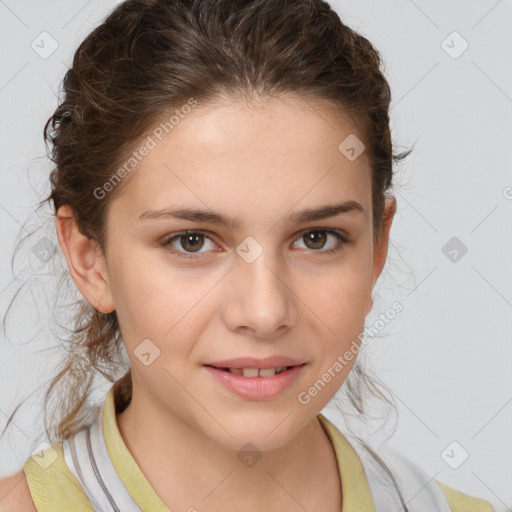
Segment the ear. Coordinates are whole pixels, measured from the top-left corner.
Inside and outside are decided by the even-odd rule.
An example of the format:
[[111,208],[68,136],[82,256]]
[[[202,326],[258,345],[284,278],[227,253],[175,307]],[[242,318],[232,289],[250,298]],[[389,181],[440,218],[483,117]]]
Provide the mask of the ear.
[[[395,197],[390,196],[385,198],[383,230],[381,235],[374,248],[373,262],[372,277],[371,290],[373,290],[375,284],[382,271],[386,261],[388,249],[389,234],[397,206]],[[370,312],[373,306],[373,300],[370,295],[368,303],[366,314]]]
[[115,310],[115,305],[110,290],[104,257],[101,250],[95,241],[90,239],[81,232],[78,226],[72,209],[68,205],[64,205],[59,208],[56,221],[59,244],[66,258],[71,275],[77,287],[86,300],[97,310],[103,313],[109,313]]

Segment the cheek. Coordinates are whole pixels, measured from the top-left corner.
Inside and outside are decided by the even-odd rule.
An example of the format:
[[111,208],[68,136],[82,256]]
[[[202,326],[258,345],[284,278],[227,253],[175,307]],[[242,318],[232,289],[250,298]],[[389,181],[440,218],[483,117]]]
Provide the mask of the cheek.
[[307,303],[315,313],[309,317],[314,324],[313,331],[319,348],[315,352],[318,364],[314,368],[314,381],[319,380],[326,389],[314,401],[316,407],[325,405],[346,379],[357,359],[359,353],[365,322],[367,306],[371,291],[371,262],[366,253],[354,253],[335,268],[331,269],[319,282],[319,286],[311,287],[307,297]]
[[165,272],[160,271],[147,261],[126,254],[112,265],[109,277],[111,290],[116,306],[116,310],[119,321],[126,334],[134,338],[132,343],[137,341],[141,337],[161,336],[161,333],[166,331],[173,325],[173,317],[179,314],[180,294],[179,287],[172,285],[165,276]]
[[304,301],[324,324],[324,328],[332,335],[337,337],[341,336],[345,337],[347,332],[357,327],[363,328],[368,301],[371,295],[371,263],[363,256],[345,261],[337,266],[333,265],[324,275],[318,276],[314,286],[308,280],[300,294]]
[[367,302],[371,290],[368,265],[352,265],[350,269],[340,266],[337,272],[329,272],[329,276],[321,279],[319,283],[323,285],[308,293],[306,303],[314,313],[308,312],[308,317],[312,323],[312,330],[316,347],[313,353],[315,360],[308,388],[300,389],[297,399],[301,405],[308,405],[316,410],[325,406],[343,384],[356,362],[361,344],[361,334],[364,329]]
[[207,278],[156,264],[150,264],[147,257],[138,261],[134,258],[124,258],[114,267],[110,281],[119,320],[127,348],[133,351],[144,339],[151,339],[161,350],[162,360],[168,361],[168,354],[186,354],[192,349],[190,341],[196,338],[203,327],[202,320],[208,318],[204,310],[206,301],[203,300],[207,292],[214,285],[217,275]]

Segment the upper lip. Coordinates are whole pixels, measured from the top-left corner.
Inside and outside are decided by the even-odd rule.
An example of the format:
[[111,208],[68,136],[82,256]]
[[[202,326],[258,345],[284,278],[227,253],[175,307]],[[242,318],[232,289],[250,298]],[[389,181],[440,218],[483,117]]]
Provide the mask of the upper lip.
[[212,362],[206,363],[204,365],[220,368],[252,368],[265,369],[290,366],[295,366],[305,364],[303,361],[285,356],[278,355],[261,359],[250,357],[243,357]]

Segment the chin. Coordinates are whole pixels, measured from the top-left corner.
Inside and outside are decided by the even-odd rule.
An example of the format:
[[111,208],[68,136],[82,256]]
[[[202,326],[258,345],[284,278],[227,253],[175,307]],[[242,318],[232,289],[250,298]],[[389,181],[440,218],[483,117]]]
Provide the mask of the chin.
[[[234,412],[231,417],[227,414],[223,414],[219,421],[219,428],[213,428],[218,423],[210,421],[207,428],[208,432],[202,431],[218,444],[228,449],[238,452],[241,448],[250,443],[262,452],[277,449],[285,445],[297,435],[308,422],[306,418],[301,422],[295,410],[290,407],[288,411],[282,407],[271,412],[267,411],[264,413],[260,411],[245,414],[239,410]],[[220,426],[224,426],[225,430]]]

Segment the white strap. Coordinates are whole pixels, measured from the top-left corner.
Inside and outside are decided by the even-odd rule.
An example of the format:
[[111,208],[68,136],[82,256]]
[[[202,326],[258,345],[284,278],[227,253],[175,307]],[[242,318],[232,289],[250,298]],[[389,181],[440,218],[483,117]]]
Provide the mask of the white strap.
[[367,478],[374,503],[377,512],[402,512],[406,510],[410,512],[452,512],[441,488],[434,479],[408,459],[399,453],[388,448],[372,449],[380,457],[390,470],[395,482],[381,466],[369,451],[359,443],[353,442],[351,444],[361,460]]
[[63,441],[64,459],[71,471],[79,482],[96,512],[142,512],[124,485],[113,465],[107,450],[103,432],[103,413],[105,402],[103,405],[97,408],[95,418],[90,427]]

